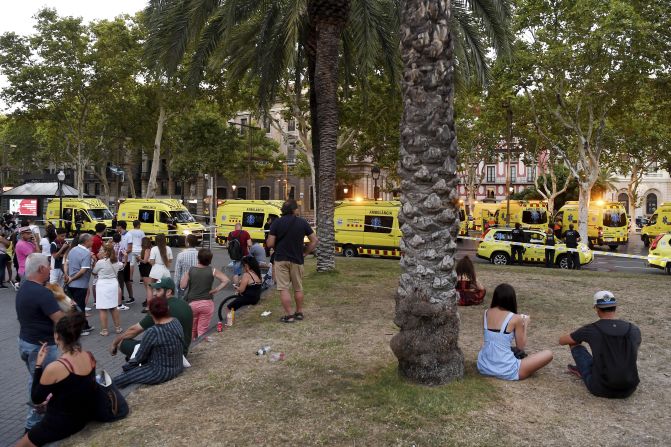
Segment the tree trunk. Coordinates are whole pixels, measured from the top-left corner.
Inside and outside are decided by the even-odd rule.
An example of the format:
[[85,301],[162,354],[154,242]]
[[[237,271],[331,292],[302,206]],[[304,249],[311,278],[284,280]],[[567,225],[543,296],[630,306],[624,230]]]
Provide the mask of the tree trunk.
[[629,226],[629,230],[632,234],[636,232],[635,216],[635,212],[638,200],[638,187],[640,183],[642,175],[636,165],[633,165],[629,180],[627,185],[628,207],[627,211],[630,219],[633,223]]
[[148,182],[147,189],[146,198],[153,198],[156,196],[157,184],[157,176],[160,163],[161,149],[161,143],[164,126],[166,119],[166,114],[164,106],[160,106],[159,115],[156,132],[152,162],[152,166]]
[[127,197],[136,198],[136,192],[134,182],[134,155],[133,151],[128,151],[127,148],[124,157],[125,179],[128,183],[128,188]]
[[110,190],[109,183],[106,172],[108,166],[104,165],[100,167],[99,175],[97,175],[101,183],[103,189],[103,193],[102,195],[105,203],[108,204],[110,197]]
[[588,243],[588,220],[589,216],[588,213],[591,191],[593,183],[585,182],[579,182],[579,199],[578,232],[580,233],[581,241],[586,244]]
[[[313,162],[312,168],[314,172],[314,193],[315,207],[318,208],[317,204],[321,201],[319,193],[320,188],[319,181],[315,180],[319,178],[320,157],[319,128],[317,109],[317,103],[315,81],[315,69],[316,49],[314,48],[315,32],[312,28],[308,40],[307,51],[308,67],[309,101],[311,128],[312,158]],[[317,229],[319,226],[319,214],[315,212],[315,218]]]
[[458,346],[459,324],[455,288],[454,257],[459,226],[458,215],[457,143],[455,134],[453,105],[454,83],[453,48],[449,26],[451,2],[434,0],[407,0],[403,3],[401,29],[401,48],[404,67],[402,86],[404,106],[400,130],[401,138],[400,159],[398,171],[401,179],[401,206],[399,221],[403,234],[401,249],[404,254],[401,260],[401,274],[396,299],[395,323],[401,331],[392,338],[390,345],[398,360],[400,374],[413,381],[425,384],[442,384],[462,377],[464,370],[463,354]]
[[83,160],[82,147],[82,143],[78,141],[77,148],[77,154],[75,178],[76,178],[76,187],[78,191],[78,198],[81,199],[83,198],[84,191],[84,173],[86,166]]
[[336,168],[336,154],[339,123],[338,118],[337,90],[338,82],[338,57],[340,30],[339,26],[329,23],[322,23],[318,30],[318,42],[315,69],[315,82],[317,106],[317,119],[319,123],[319,199],[317,203],[318,223],[317,227],[319,242],[317,250],[317,272],[331,271],[335,269],[335,253],[334,212]]

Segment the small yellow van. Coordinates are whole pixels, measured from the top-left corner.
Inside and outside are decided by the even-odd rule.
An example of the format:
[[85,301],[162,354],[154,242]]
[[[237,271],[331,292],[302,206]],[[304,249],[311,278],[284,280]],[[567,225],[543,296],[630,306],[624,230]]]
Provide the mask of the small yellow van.
[[[105,223],[108,233],[115,230],[111,228],[113,216],[107,206],[100,200],[96,198],[62,198],[63,217],[63,227],[73,232],[76,228],[77,222],[81,222],[81,231],[85,232],[94,233],[96,223]],[[50,222],[57,228],[59,227],[60,211],[60,199],[56,198],[48,201],[46,213],[46,220]]]
[[[523,200],[510,200],[510,216],[509,223],[512,228],[517,222],[525,229],[544,231],[548,228],[549,222],[549,215],[545,202],[536,200],[531,200],[527,201]],[[508,205],[507,201],[502,201],[499,205],[495,215],[496,223],[499,227],[505,227],[507,218]]]
[[139,220],[141,224],[140,228],[150,237],[160,234],[168,235],[171,245],[183,245],[186,235],[193,234],[202,239],[205,228],[202,224],[197,222],[184,205],[178,199],[151,199],[133,198],[122,201],[119,205],[116,219],[128,222],[128,229],[132,229],[133,220]]
[[336,251],[347,257],[362,255],[376,255],[386,257],[401,257],[400,246],[401,233],[398,223],[398,213],[400,209],[400,201],[348,200],[336,204],[334,219]]
[[217,233],[217,242],[223,245],[229,233],[234,230],[237,223],[242,224],[242,229],[247,231],[255,242],[261,242],[265,240],[264,226],[270,217],[277,218],[281,216],[281,208],[284,202],[281,200],[226,200],[218,206],[215,214]]
[[[619,202],[607,202],[600,200],[590,202],[588,213],[588,237],[590,246],[601,246],[608,245],[611,250],[616,250],[618,246],[628,244],[628,228],[629,220],[623,203]],[[555,216],[554,221],[561,220],[562,224],[562,232],[568,230],[569,224],[573,223],[576,230],[579,229],[579,201],[568,201],[560,209]]]
[[655,239],[659,235],[671,231],[671,202],[661,204],[650,219],[648,225],[644,226],[641,231],[641,238],[645,246],[648,247],[651,241]]

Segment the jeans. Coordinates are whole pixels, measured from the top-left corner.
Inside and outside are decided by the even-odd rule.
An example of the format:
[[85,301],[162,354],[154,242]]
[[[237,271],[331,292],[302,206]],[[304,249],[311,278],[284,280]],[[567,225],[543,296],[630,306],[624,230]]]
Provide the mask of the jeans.
[[592,368],[593,360],[592,356],[584,345],[578,345],[571,348],[571,353],[574,359],[577,368],[581,375],[583,381],[588,389],[590,388],[590,384],[592,375]]
[[[85,312],[86,302],[87,288],[82,288],[68,287],[72,298],[80,309],[81,312]],[[87,319],[86,321],[86,328],[90,327]]]
[[5,274],[7,262],[9,261],[9,257],[6,253],[2,252],[0,252],[0,285],[4,284],[5,278]]
[[240,261],[232,261],[233,265],[232,264],[234,275],[241,276],[243,271],[242,264],[242,262]]
[[[18,338],[18,347],[21,359],[24,361],[29,372],[28,389],[28,402],[31,402],[31,391],[35,366],[37,355],[41,347],[39,344],[33,344]],[[42,415],[37,413],[34,408],[30,406],[27,416],[25,428],[29,429],[36,425],[42,418]],[[48,345],[47,350],[47,354],[41,367],[45,369],[48,364],[54,361],[58,358],[58,349],[56,345]]]

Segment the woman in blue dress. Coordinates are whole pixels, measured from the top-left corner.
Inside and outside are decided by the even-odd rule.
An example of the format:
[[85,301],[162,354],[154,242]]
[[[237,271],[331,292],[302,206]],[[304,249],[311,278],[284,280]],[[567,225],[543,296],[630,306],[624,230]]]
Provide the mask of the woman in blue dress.
[[517,314],[516,292],[510,284],[500,284],[494,291],[491,306],[484,312],[484,343],[478,355],[477,367],[480,373],[506,380],[523,380],[552,361],[553,355],[550,350],[545,350],[529,355],[522,359],[516,357],[511,345],[514,338],[516,351],[521,351],[525,348],[527,341],[527,331],[530,319],[527,315]]

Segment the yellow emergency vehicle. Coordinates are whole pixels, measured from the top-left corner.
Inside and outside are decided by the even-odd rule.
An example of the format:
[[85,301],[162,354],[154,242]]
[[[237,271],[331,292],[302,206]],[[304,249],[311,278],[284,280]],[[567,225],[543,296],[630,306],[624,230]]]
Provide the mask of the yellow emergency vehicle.
[[476,201],[474,204],[470,214],[473,218],[472,223],[472,229],[480,231],[485,229],[491,220],[495,220],[496,213],[500,207],[500,203],[489,203]]
[[118,207],[117,220],[127,222],[129,230],[133,228],[132,224],[133,220],[140,220],[141,228],[149,238],[161,233],[169,237],[169,242],[173,245],[183,245],[186,235],[193,234],[202,239],[205,227],[196,221],[184,205],[178,199],[152,199],[133,198],[122,201]]
[[347,257],[362,255],[375,255],[389,257],[401,257],[400,246],[401,233],[398,223],[398,213],[400,209],[400,201],[380,201],[366,200],[352,201],[348,200],[336,204],[334,219],[336,251]]
[[[611,250],[616,250],[618,246],[628,244],[628,228],[629,220],[623,203],[619,202],[605,202],[601,200],[597,200],[590,203],[588,211],[588,237],[590,246],[601,246],[608,245]],[[562,224],[562,233],[568,230],[569,224],[573,223],[576,231],[579,229],[579,201],[568,201],[560,209],[555,216],[554,221],[561,220]]]
[[[104,223],[109,233],[115,230],[111,228],[113,216],[107,206],[100,200],[96,198],[62,198],[63,220],[62,227],[75,232],[78,223],[81,223],[80,231],[94,233],[96,223]],[[58,229],[59,225],[61,200],[57,198],[55,199],[50,199],[47,205],[46,216],[46,220],[50,222]]]
[[458,236],[468,236],[469,223],[465,208],[464,200],[459,200],[459,223],[460,223]]
[[667,274],[671,274],[671,233],[659,234],[650,244],[650,248],[648,256],[648,266],[665,270]]
[[264,226],[269,218],[279,218],[281,215],[281,208],[284,202],[281,200],[226,200],[218,206],[215,214],[217,233],[217,240],[220,244],[224,243],[229,233],[234,230],[237,223],[241,224],[243,230],[246,230],[254,241],[261,242],[265,240]]
[[[548,228],[549,222],[549,215],[545,202],[536,200],[510,200],[510,216],[509,223],[512,228],[516,223],[520,223],[523,228],[544,231]],[[495,214],[496,220],[496,224],[500,227],[506,226],[507,218],[508,204],[506,200],[498,204],[498,209]]]
[[660,205],[650,219],[648,225],[644,226],[641,231],[641,238],[645,246],[648,247],[651,241],[655,239],[659,235],[671,231],[671,202]]

